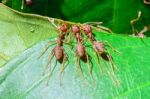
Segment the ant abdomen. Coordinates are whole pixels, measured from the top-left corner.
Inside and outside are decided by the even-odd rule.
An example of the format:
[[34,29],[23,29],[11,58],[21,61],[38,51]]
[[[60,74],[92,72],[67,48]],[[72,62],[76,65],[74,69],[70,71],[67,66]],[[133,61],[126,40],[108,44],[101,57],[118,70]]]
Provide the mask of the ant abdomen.
[[97,53],[98,52],[100,54],[104,53],[105,49],[104,47],[104,43],[103,43],[99,41],[93,41],[93,47]]
[[85,54],[85,49],[81,42],[79,42],[76,47],[76,51],[79,57],[82,58]]
[[62,63],[64,56],[64,51],[62,47],[60,46],[56,46],[54,49],[54,54],[56,58],[56,60],[60,62],[61,63]]

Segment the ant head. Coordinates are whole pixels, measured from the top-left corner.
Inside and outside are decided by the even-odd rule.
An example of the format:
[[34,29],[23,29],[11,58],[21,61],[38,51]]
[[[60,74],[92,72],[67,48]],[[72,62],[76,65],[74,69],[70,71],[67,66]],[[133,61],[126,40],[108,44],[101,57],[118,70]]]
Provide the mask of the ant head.
[[73,25],[72,27],[72,31],[74,34],[79,33],[80,33],[80,27],[76,25]]
[[60,31],[63,32],[67,32],[68,28],[66,23],[63,23],[59,28]]
[[92,29],[90,25],[85,25],[81,28],[83,28],[83,30],[85,33],[87,35],[92,32]]

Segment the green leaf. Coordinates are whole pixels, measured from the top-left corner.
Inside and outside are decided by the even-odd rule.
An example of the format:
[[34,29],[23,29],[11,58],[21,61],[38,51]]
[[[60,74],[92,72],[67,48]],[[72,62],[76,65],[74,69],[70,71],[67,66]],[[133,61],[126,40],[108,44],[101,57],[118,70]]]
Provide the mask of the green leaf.
[[[142,27],[146,26],[150,24],[150,12],[149,5],[145,4],[144,4],[143,0],[123,0],[125,1],[119,0],[91,0],[93,1],[85,0],[79,0],[81,1],[73,0],[37,0],[35,1],[33,0],[33,4],[30,6],[26,6],[26,4],[23,6],[25,6],[23,12],[34,13],[35,13],[52,17],[59,18],[71,21],[78,22],[83,22],[81,23],[88,22],[102,22],[105,24],[101,24],[111,29],[116,33],[118,33],[131,34],[132,32],[131,28],[130,21],[136,18],[139,11],[143,12],[142,13],[142,15],[140,19],[137,23],[137,24],[136,28],[140,31],[139,32],[144,28]],[[16,0],[13,0],[11,4],[11,7],[20,11],[21,11],[21,0],[20,1]],[[149,33],[145,33],[149,36],[150,31]]]
[[62,5],[62,10],[65,17],[69,20],[79,22],[86,22],[99,21],[104,23],[104,26],[106,26],[110,28],[116,33],[132,33],[131,31],[131,27],[130,22],[131,20],[137,17],[137,15],[138,11],[142,11],[142,19],[143,19],[138,26],[139,27],[143,28],[143,24],[144,25],[150,24],[150,11],[149,7],[144,4],[142,0],[136,0],[136,3],[135,0],[129,0],[131,1],[126,0],[122,1],[123,0],[102,0],[104,1],[94,0],[91,1],[87,0],[80,0],[80,2],[76,0],[64,0],[64,2]]
[[[0,45],[7,41],[8,46],[1,46],[0,50],[3,54],[5,52],[6,55],[11,58],[7,64],[0,68],[0,99],[46,99],[59,99],[57,98],[66,99],[71,99],[69,98],[78,99],[96,99],[103,98],[101,99],[121,98],[138,99],[136,98],[148,99],[150,96],[149,92],[150,90],[150,75],[149,77],[150,67],[149,69],[150,63],[149,61],[150,57],[150,38],[145,38],[143,39],[135,37],[122,35],[112,34],[100,32],[96,29],[94,32],[97,40],[108,41],[119,53],[114,52],[110,47],[106,47],[110,53],[116,66],[119,68],[119,72],[115,71],[118,80],[120,80],[120,85],[114,85],[111,80],[107,73],[108,69],[110,72],[110,67],[109,62],[105,61],[107,66],[106,68],[104,64],[100,64],[104,71],[102,76],[99,70],[94,52],[91,48],[86,47],[87,51],[92,58],[93,68],[93,76],[95,80],[95,84],[90,77],[87,67],[86,63],[81,62],[81,67],[82,65],[84,75],[86,79],[86,83],[85,87],[81,76],[74,61],[74,55],[69,51],[70,46],[64,45],[65,50],[69,58],[69,63],[66,68],[63,77],[62,86],[60,86],[60,72],[61,64],[57,64],[51,77],[49,81],[48,79],[48,75],[50,71],[45,72],[44,71],[47,63],[49,63],[48,58],[51,52],[55,45],[50,46],[48,50],[44,55],[39,58],[41,54],[45,49],[45,47],[49,41],[53,41],[53,39],[47,39],[53,37],[57,35],[57,30],[48,22],[47,18],[41,16],[24,14],[13,11],[1,4],[0,5],[0,31],[2,42],[1,40]],[[30,27],[33,27],[35,33],[31,33]],[[54,66],[56,60],[54,57],[52,66]],[[48,80],[49,82],[48,87],[46,84]],[[75,48],[71,51],[75,52]],[[18,33],[18,26],[20,30],[21,29]],[[8,53],[11,51],[12,55]],[[45,73],[43,76],[43,71]],[[75,45],[75,43],[72,44]]]
[[0,29],[1,27],[0,34],[1,34],[0,36],[1,40],[0,45],[0,57],[3,57],[3,60],[0,60],[1,65],[16,55],[34,44],[39,41],[49,37],[49,36],[52,37],[56,36],[57,34],[51,32],[56,32],[56,30],[54,30],[51,24],[49,24],[47,17],[43,17],[35,15],[28,15],[24,14],[14,11],[13,11],[7,7],[1,4],[0,5]]

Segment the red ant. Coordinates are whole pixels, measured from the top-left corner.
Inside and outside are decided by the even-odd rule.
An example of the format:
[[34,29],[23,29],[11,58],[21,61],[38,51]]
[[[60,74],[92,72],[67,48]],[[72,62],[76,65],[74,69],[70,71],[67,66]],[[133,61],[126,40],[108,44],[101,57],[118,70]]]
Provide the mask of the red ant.
[[[57,62],[58,61],[61,65],[62,63],[61,68],[61,76],[64,71],[65,67],[65,62],[68,61],[67,54],[66,55],[65,51],[63,47],[63,43],[65,43],[63,41],[65,37],[67,31],[67,27],[68,28],[66,24],[64,24],[66,23],[62,24],[59,28],[60,33],[59,34],[57,41],[53,41],[55,45],[56,42],[57,44],[58,45],[53,48],[49,57],[50,64],[47,65],[46,68],[49,66],[51,67],[51,62],[54,56],[55,56],[56,60],[56,64],[55,65],[51,71],[51,73],[52,73],[56,66]],[[52,42],[49,42],[48,45],[44,52],[43,52],[41,56],[47,51],[50,45],[51,45],[53,44],[49,44],[50,43]]]
[[82,43],[83,41],[81,37],[80,27],[76,25],[72,26],[72,32],[73,32],[77,42],[76,50],[75,57],[76,57],[78,58],[74,60],[76,60],[76,63],[78,67],[79,68],[83,78],[85,81],[84,77],[81,66],[80,65],[80,60],[79,60],[80,58],[83,62],[87,62],[88,68],[88,70],[90,74],[91,78],[93,78],[92,75],[92,71],[91,67],[89,63],[90,59],[88,54],[87,53],[83,44]]
[[[106,65],[103,60],[103,59],[107,59],[105,60],[110,61],[110,63],[113,75],[111,76],[110,72],[108,70],[107,72],[110,77],[115,84],[115,81],[111,78],[113,77],[117,78],[116,77],[113,71],[114,67],[117,71],[118,69],[113,63],[112,58],[109,53],[107,49],[105,49],[105,44],[104,43],[100,41],[96,41],[95,38],[92,33],[92,29],[90,25],[84,25],[82,28],[86,36],[88,36],[88,38],[89,38],[91,43],[92,43],[93,48],[97,57],[97,59],[98,59],[100,58],[102,62]],[[98,60],[97,61],[99,65],[100,66],[99,60]],[[101,66],[100,68],[101,74],[102,72]],[[117,82],[118,83],[119,83],[117,79],[116,78]],[[112,46],[110,45],[109,45],[110,47]],[[98,57],[99,55],[99,58]]]

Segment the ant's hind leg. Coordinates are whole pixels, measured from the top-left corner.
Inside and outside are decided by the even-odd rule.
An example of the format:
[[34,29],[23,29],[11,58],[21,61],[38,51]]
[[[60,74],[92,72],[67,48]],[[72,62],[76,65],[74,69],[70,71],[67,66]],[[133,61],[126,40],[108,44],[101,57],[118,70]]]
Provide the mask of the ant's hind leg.
[[111,66],[112,70],[114,69],[118,71],[119,71],[118,67],[114,64],[116,63],[113,63],[113,60],[111,56],[109,51],[107,49],[106,51],[106,55]]
[[79,71],[82,77],[82,79],[84,83],[84,86],[86,84],[86,80],[85,79],[82,68],[81,69],[80,61],[77,55],[76,54],[75,52],[74,59],[75,57],[75,62],[77,66],[77,68]]
[[57,59],[55,63],[55,64],[51,71],[50,71],[48,75],[48,79],[46,85],[48,86],[49,83],[48,83],[50,79],[50,77],[51,77],[53,72],[55,69],[57,65]]
[[109,77],[112,81],[115,86],[116,83],[112,75],[111,76],[111,72],[107,69],[109,69],[103,59],[101,55],[99,54],[98,54],[100,59],[105,67],[108,75]]
[[93,79],[92,72],[92,67],[90,65],[90,60],[88,54],[86,52],[86,57],[87,61],[88,69],[91,79]]
[[85,86],[86,82],[82,69],[81,66],[79,62],[80,61],[76,53],[75,54],[71,48],[68,49],[72,52],[73,55],[74,53],[74,59],[76,66],[77,64],[77,69],[81,75],[82,77],[82,79],[84,83]]
[[108,55],[107,53],[107,57],[109,61],[111,67],[112,75],[116,80],[116,84],[119,85],[120,83],[114,72],[114,67],[118,72],[119,70],[115,64],[114,64],[112,59],[109,53],[109,51],[107,51]]
[[61,66],[60,73],[60,85],[62,85],[61,80],[62,82],[62,78],[64,71],[68,64],[65,65],[66,61],[69,61],[67,57],[66,53],[65,53],[63,61]]
[[96,57],[96,61],[99,67],[101,75],[102,73],[103,75],[103,70],[100,64],[98,54],[96,51],[95,53],[94,53]]

